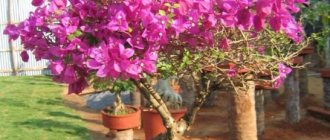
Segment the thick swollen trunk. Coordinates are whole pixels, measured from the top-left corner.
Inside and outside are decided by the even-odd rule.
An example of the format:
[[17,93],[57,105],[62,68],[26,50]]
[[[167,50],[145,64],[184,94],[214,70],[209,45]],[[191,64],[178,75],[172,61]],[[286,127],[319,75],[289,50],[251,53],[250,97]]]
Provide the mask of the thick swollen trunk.
[[256,101],[255,106],[256,110],[257,124],[257,130],[258,138],[260,139],[264,132],[265,125],[265,121],[264,106],[265,101],[264,96],[264,90],[260,89],[261,90],[256,90],[255,93],[255,103]]
[[271,97],[273,101],[277,99],[278,98],[280,94],[279,95],[279,90],[277,89],[273,89],[275,90],[271,90],[270,95],[271,93]]
[[324,105],[326,109],[330,109],[330,78],[323,77],[323,83],[324,97]]
[[299,72],[299,83],[300,95],[301,97],[305,97],[308,93],[308,81],[307,74],[307,70],[305,67],[304,69],[300,69]]
[[300,113],[300,100],[299,89],[299,85],[298,74],[296,69],[293,69],[292,73],[288,75],[285,81],[284,85],[286,97],[286,118],[289,123],[295,123],[299,122],[301,118]]
[[[328,77],[323,77],[323,81],[324,93],[324,104],[326,109],[330,109],[330,78]],[[328,38],[328,44],[327,42],[326,52],[327,68],[330,68],[330,38]]]
[[330,38],[329,36],[326,47],[325,46],[325,51],[326,61],[325,59],[326,63],[326,67],[329,68],[330,68]]
[[248,88],[247,90],[243,90],[237,87],[235,87],[237,92],[236,93],[234,89],[230,94],[229,115],[229,126],[231,134],[231,139],[234,140],[257,140],[256,112],[255,107],[255,83],[252,81],[248,81],[247,84]]

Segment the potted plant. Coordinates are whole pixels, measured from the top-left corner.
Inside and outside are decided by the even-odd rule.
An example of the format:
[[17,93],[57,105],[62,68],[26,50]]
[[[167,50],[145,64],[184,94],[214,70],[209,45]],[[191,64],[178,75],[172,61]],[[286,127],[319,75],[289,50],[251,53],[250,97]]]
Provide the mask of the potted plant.
[[[141,111],[139,107],[127,105],[124,105],[121,98],[121,92],[124,91],[132,91],[134,88],[132,83],[128,82],[123,82],[119,80],[116,80],[113,84],[109,91],[115,94],[115,98],[116,98],[113,106],[110,106],[106,108],[101,111],[102,116],[103,124],[105,127],[109,128],[110,132],[112,131],[116,131],[115,136],[113,136],[117,139],[133,139],[133,128],[137,128],[140,127],[141,123]],[[124,133],[126,134],[119,135],[117,134],[120,133]],[[94,81],[94,85],[97,84]]]
[[[161,137],[168,139],[178,139],[193,123],[197,113],[205,101],[212,88],[221,85],[227,87],[230,98],[229,112],[231,116],[229,121],[232,139],[256,139],[256,126],[254,102],[254,95],[255,81],[259,80],[256,75],[265,70],[269,70],[275,87],[279,86],[290,72],[288,66],[293,66],[290,60],[297,55],[300,50],[304,48],[303,35],[300,25],[291,14],[297,12],[296,4],[305,1],[298,1],[294,3],[287,1],[270,1],[266,0],[250,1],[234,1],[198,0],[194,1],[184,0],[180,1],[172,0],[157,1],[139,0],[57,0],[44,2],[43,0],[33,0],[32,4],[38,8],[30,14],[29,18],[18,25],[8,25],[4,31],[12,39],[20,38],[25,49],[21,54],[23,60],[28,61],[27,51],[32,51],[38,60],[45,59],[50,61],[50,67],[55,81],[69,84],[69,93],[79,93],[90,84],[100,79],[101,83],[110,85],[119,80],[125,83],[133,83],[159,114],[167,131]],[[179,78],[185,75],[191,75],[196,90],[194,103],[180,120],[176,121],[172,116],[165,102],[152,86],[150,79],[166,77],[166,75],[174,75]],[[230,67],[218,67],[227,63],[235,64]],[[120,109],[118,102],[116,110]],[[204,70],[210,68],[209,72]]]
[[321,77],[323,78],[324,92],[324,107],[326,108],[330,108],[330,90],[327,88],[329,84],[330,71],[329,66],[330,68],[330,47],[329,38],[330,30],[329,26],[330,22],[329,18],[330,6],[329,1],[323,0],[310,0],[311,5],[307,8],[303,8],[302,10],[301,17],[307,32],[309,36],[315,36],[315,40],[313,44],[315,45],[315,49],[318,55],[318,57],[321,61],[321,66],[318,66],[321,68],[320,73]]

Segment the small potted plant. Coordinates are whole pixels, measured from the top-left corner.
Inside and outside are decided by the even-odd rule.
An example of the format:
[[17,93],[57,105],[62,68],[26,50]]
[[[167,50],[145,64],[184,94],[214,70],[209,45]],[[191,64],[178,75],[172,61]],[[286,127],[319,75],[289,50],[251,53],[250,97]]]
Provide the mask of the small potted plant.
[[[141,110],[137,107],[128,105],[124,105],[121,98],[121,92],[124,91],[130,91],[134,88],[132,83],[129,81],[125,81],[117,80],[113,82],[111,89],[109,89],[110,91],[111,92],[115,94],[115,101],[113,105],[106,108],[101,111],[103,123],[104,126],[110,129],[110,131],[124,131],[139,127],[141,123]],[[132,137],[128,139],[133,139],[133,135],[124,135],[124,137]],[[127,131],[130,132],[134,132],[132,131]]]
[[[182,97],[174,90],[169,81],[171,81],[168,79],[159,79],[155,85],[154,86],[155,91],[157,91],[168,108],[170,112],[172,117],[177,121],[182,118],[185,114],[187,110],[186,108],[182,106]],[[159,113],[154,109],[150,107],[146,108],[145,107],[142,111],[143,128],[145,132],[145,139],[148,140],[152,140],[152,139],[166,131],[166,129],[162,123],[162,119]]]

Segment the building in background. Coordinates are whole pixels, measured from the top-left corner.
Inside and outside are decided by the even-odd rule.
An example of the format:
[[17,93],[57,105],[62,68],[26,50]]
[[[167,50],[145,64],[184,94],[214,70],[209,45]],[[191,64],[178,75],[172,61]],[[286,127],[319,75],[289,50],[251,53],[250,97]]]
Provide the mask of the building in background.
[[13,42],[9,42],[8,36],[3,34],[5,28],[8,23],[16,24],[21,21],[27,18],[30,12],[36,8],[31,5],[31,0],[0,0],[0,76],[4,76],[17,75],[21,76],[26,75],[36,75],[49,74],[49,71],[45,68],[47,68],[47,60],[36,61],[34,57],[30,51],[29,54],[30,58],[28,63],[22,62],[20,55],[22,48],[22,46],[19,40]]

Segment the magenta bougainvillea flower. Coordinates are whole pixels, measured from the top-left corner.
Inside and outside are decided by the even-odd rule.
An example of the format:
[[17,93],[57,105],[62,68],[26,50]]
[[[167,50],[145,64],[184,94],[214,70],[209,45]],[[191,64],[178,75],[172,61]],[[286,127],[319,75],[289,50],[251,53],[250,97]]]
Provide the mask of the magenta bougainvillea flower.
[[228,51],[230,48],[229,43],[229,39],[225,38],[224,38],[222,39],[221,39],[219,48],[224,51]]
[[44,2],[44,0],[32,0],[32,5],[35,6],[39,6],[43,4]]
[[[154,74],[157,70],[156,63],[158,59],[158,53],[171,48],[169,44],[176,40],[186,44],[187,49],[200,50],[218,44],[221,51],[230,51],[230,41],[226,36],[219,40],[215,40],[215,32],[220,29],[231,28],[243,31],[252,30],[257,33],[270,25],[274,31],[282,31],[295,42],[300,42],[303,38],[302,27],[291,14],[299,11],[298,3],[306,3],[305,0],[194,0],[163,0],[159,1],[145,0],[127,0],[107,1],[85,0],[32,0],[32,5],[36,6],[36,10],[25,20],[16,25],[11,24],[5,28],[4,33],[8,35],[10,40],[15,40],[19,38],[24,46],[24,51],[20,54],[23,60],[28,61],[27,51],[32,52],[37,60],[45,59],[50,61],[49,67],[56,81],[69,84],[69,93],[79,93],[88,85],[87,78],[92,74],[97,77],[111,79],[139,79],[143,73]],[[281,65],[280,76],[284,77],[287,73]],[[229,71],[229,77],[234,72]]]
[[227,70],[227,76],[231,78],[231,77],[235,77],[237,74],[237,70],[233,68],[231,68]]
[[28,62],[29,58],[29,56],[27,52],[28,51],[22,51],[20,55],[22,59],[24,62]]
[[273,87],[278,88],[281,86],[288,74],[289,75],[292,71],[292,69],[291,68],[286,66],[285,64],[281,63],[278,65],[278,69],[279,73],[278,76],[273,79],[276,79],[273,85]]
[[8,24],[4,31],[4,35],[5,34],[9,35],[9,39],[11,40],[15,40],[19,37],[20,33],[19,28],[14,25],[10,24],[9,26]]

